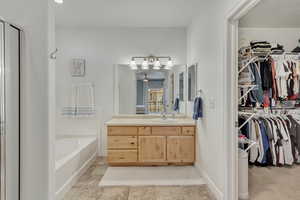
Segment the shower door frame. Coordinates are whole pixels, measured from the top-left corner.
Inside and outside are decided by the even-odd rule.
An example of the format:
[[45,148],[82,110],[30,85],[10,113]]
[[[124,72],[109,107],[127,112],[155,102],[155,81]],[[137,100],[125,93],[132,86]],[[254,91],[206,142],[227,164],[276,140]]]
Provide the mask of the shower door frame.
[[9,26],[17,30],[18,32],[18,58],[19,56],[18,65],[18,108],[19,106],[18,113],[18,127],[19,149],[18,156],[19,154],[18,163],[18,199],[20,200],[21,194],[20,195],[21,189],[21,74],[22,52],[21,53],[22,45],[22,38],[23,30],[18,26],[7,22],[0,17],[0,23],[2,27],[0,37],[1,35],[0,41],[1,39],[0,48],[0,56],[1,60],[0,65],[0,200],[7,200],[6,173],[6,152],[7,154],[6,147],[6,90],[5,74],[6,62],[6,56],[5,51],[6,47],[6,36],[5,38],[6,31],[6,27]]

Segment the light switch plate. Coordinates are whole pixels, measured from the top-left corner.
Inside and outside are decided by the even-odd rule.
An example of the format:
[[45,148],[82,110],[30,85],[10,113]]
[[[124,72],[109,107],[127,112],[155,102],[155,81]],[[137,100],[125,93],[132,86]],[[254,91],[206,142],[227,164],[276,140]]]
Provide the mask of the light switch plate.
[[215,109],[215,103],[216,105],[215,99],[211,98],[210,100],[209,98],[209,108],[211,109]]

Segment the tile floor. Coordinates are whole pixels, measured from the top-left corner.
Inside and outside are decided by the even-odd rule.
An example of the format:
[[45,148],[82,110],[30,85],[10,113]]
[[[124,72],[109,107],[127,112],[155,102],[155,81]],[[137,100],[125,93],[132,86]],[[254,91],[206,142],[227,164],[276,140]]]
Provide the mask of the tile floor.
[[107,166],[102,158],[97,158],[95,161],[87,171],[87,172],[80,177],[78,181],[66,195],[64,200],[216,200],[211,195],[206,185],[196,186],[147,186],[127,187],[123,186],[113,187],[99,187],[98,185],[106,170]]

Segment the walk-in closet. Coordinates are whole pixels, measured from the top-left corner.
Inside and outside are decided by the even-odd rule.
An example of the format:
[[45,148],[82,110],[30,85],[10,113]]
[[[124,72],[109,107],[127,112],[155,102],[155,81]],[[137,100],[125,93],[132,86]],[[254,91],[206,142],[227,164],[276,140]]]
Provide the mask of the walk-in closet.
[[300,11],[300,2],[295,0],[263,0],[239,21],[239,32],[238,75],[238,93],[239,111],[238,115],[239,143],[239,198],[255,200],[300,199],[299,185],[300,181],[300,63]]

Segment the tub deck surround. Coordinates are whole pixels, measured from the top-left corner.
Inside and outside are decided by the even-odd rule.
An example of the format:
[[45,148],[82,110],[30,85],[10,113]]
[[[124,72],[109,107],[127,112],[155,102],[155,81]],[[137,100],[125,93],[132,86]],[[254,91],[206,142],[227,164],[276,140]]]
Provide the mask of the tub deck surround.
[[74,136],[68,135],[63,136],[59,136],[56,142],[55,147],[56,153],[55,158],[56,156],[55,167],[55,193],[56,191],[55,198],[57,200],[61,200],[67,191],[74,185],[77,180],[81,175],[81,174],[85,172],[93,161],[96,156],[97,148],[97,140],[96,136],[72,135]]
[[192,119],[184,117],[169,118],[165,120],[157,117],[140,117],[115,117],[110,121],[106,123],[108,136],[108,155],[107,160],[109,165],[119,166],[140,165],[150,166],[155,165],[192,165],[195,160],[195,143],[196,127],[195,123]]

